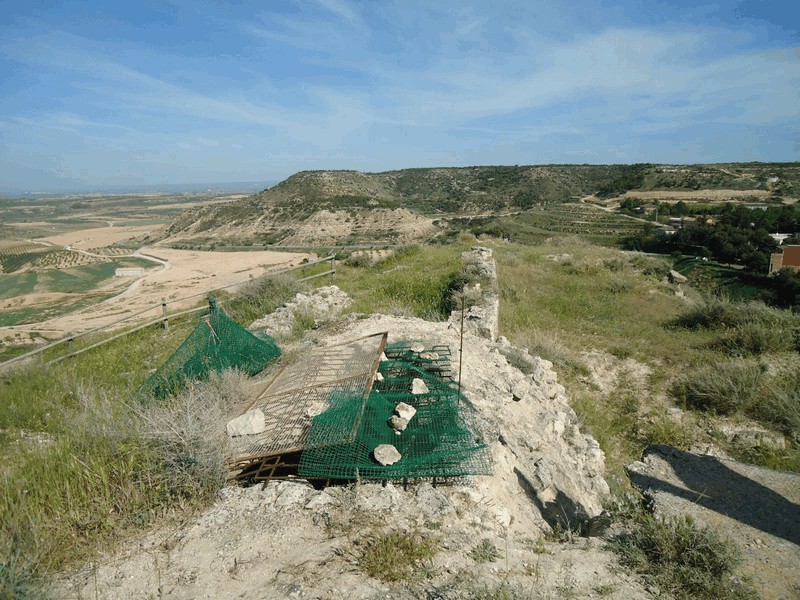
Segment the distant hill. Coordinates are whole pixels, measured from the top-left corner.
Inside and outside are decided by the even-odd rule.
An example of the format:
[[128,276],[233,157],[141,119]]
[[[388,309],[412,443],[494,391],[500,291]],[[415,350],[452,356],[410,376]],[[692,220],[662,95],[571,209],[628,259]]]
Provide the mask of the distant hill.
[[[483,166],[459,168],[424,168],[372,173],[353,171],[304,171],[250,197],[229,203],[187,211],[156,235],[156,239],[178,246],[196,243],[236,245],[267,244],[296,245],[321,245],[371,243],[400,243],[434,236],[443,220],[458,216],[507,214],[572,202],[590,195],[607,198],[633,191],[660,191],[737,190],[737,200],[748,197],[741,191],[754,190],[753,199],[779,201],[785,197],[794,197],[800,190],[800,163],[733,163],[708,165],[573,165]],[[716,193],[714,201],[726,200],[726,193]]]

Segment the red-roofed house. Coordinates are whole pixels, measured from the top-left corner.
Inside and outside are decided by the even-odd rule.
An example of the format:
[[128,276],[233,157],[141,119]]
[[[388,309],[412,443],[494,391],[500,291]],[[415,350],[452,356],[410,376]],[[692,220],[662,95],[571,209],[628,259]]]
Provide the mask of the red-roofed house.
[[771,254],[769,273],[775,273],[784,268],[790,268],[796,272],[800,272],[800,245],[788,245],[779,247],[780,252]]

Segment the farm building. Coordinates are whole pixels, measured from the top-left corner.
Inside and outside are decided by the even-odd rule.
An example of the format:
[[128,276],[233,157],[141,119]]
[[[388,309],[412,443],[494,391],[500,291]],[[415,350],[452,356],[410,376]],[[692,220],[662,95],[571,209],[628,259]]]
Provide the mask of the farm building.
[[138,268],[132,267],[130,268],[117,268],[115,271],[115,277],[141,277],[144,273],[144,269],[140,267]]
[[800,245],[787,245],[782,247],[779,252],[771,254],[769,272],[770,274],[778,272],[781,268],[788,268],[800,273]]

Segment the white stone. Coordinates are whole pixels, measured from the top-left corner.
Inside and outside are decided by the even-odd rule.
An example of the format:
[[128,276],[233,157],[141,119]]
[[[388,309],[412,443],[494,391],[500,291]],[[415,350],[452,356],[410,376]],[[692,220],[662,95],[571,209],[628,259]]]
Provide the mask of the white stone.
[[424,352],[425,349],[424,345],[420,344],[415,344],[410,347],[411,352],[419,353]]
[[232,437],[262,433],[266,429],[265,414],[259,409],[253,409],[242,415],[229,421],[226,426],[227,434]]
[[380,382],[384,381],[384,377],[381,372],[376,372],[375,379],[376,381]]
[[408,422],[413,418],[417,411],[414,407],[406,403],[400,402],[395,408],[394,413],[398,416],[405,419]]
[[678,272],[674,270],[670,270],[669,274],[669,278],[670,282],[675,283],[684,283],[688,281],[687,277]]
[[408,424],[408,420],[400,416],[394,415],[389,420],[390,427],[398,433],[403,431],[407,428]]
[[413,378],[412,383],[411,394],[417,395],[429,393],[429,389],[425,383],[421,378]]
[[373,454],[376,461],[380,464],[386,466],[394,464],[400,460],[402,456],[394,446],[389,444],[381,444],[374,449]]

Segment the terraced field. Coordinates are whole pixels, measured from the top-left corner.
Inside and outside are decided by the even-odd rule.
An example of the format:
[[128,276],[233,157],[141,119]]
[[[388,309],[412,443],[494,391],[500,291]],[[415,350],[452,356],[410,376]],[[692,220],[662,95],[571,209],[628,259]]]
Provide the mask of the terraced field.
[[553,207],[540,211],[531,211],[520,215],[521,221],[532,227],[540,228],[541,231],[593,236],[626,236],[640,231],[644,224],[639,221],[584,205],[565,204]]
[[45,257],[45,256],[58,250],[60,248],[27,242],[13,241],[0,242],[0,273],[13,273],[22,269],[32,263]]
[[575,235],[603,245],[611,245],[623,238],[640,232],[649,225],[645,222],[585,204],[563,204],[504,216],[470,219],[457,219],[452,222],[453,229],[466,228],[478,235],[483,234],[508,237],[521,243],[535,243],[553,235]]
[[152,268],[153,263],[142,258],[125,258],[68,268],[39,271],[28,271],[12,274],[0,274],[0,326],[18,325],[60,316],[113,296],[130,283],[128,278],[115,278],[115,269],[123,267],[133,267]]

